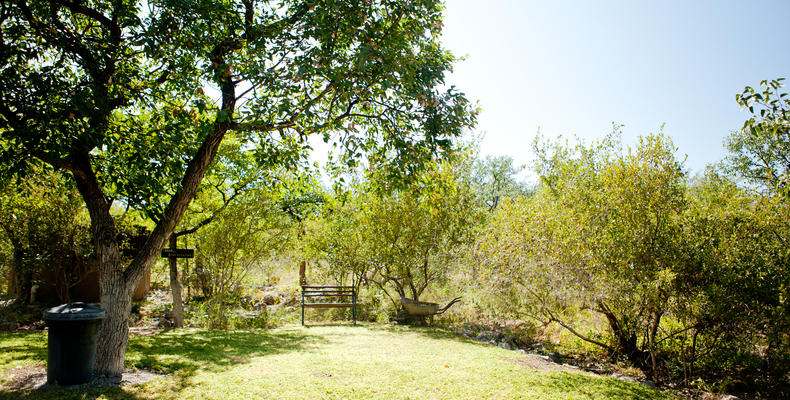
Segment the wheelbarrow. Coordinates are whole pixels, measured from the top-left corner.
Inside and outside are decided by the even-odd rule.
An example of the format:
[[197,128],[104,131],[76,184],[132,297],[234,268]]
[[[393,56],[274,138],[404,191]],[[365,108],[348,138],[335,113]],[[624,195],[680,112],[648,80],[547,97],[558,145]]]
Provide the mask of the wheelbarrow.
[[421,319],[429,317],[431,325],[433,322],[433,316],[442,314],[453,305],[462,300],[460,296],[448,303],[445,307],[440,308],[438,303],[417,301],[403,297],[400,298],[400,302],[409,315],[409,316]]

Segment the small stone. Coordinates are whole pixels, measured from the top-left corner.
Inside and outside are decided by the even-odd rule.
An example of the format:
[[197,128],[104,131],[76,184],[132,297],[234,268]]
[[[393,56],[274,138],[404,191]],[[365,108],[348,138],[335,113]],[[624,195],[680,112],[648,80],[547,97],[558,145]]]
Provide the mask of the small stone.
[[493,339],[489,336],[484,332],[475,337],[475,340],[483,342],[488,342],[492,340]]
[[510,344],[506,342],[502,342],[497,346],[499,347],[506,350],[512,350],[512,348]]
[[618,379],[622,381],[631,382],[637,382],[636,379],[629,376],[626,376],[621,374],[617,372],[614,373],[610,376],[617,379]]
[[474,332],[470,330],[466,329],[460,329],[457,333],[459,334],[470,338],[474,336]]
[[162,328],[171,328],[173,327],[173,323],[171,320],[164,317],[160,317],[157,323],[157,327]]
[[0,320],[0,331],[11,331],[16,329],[17,328],[17,324],[13,322],[6,320]]

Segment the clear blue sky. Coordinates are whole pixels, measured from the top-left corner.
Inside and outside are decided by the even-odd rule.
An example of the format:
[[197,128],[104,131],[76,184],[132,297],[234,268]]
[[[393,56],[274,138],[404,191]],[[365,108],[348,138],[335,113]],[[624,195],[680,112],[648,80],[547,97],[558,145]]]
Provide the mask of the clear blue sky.
[[739,108],[734,98],[747,85],[755,86],[762,80],[790,76],[790,1],[626,1],[584,1],[446,0],[443,42],[455,55],[469,57],[458,63],[448,81],[479,103],[483,110],[476,131],[485,133],[481,146],[482,155],[510,155],[519,163],[528,163],[532,158],[531,144],[539,126],[542,134],[548,137],[576,135],[588,141],[610,132],[612,122],[622,123],[625,143],[633,144],[637,136],[658,131],[660,124],[665,123],[664,133],[672,137],[681,157],[688,156],[686,166],[691,171],[701,171],[706,164],[718,161],[726,154],[723,144],[725,136],[742,126],[748,114]]

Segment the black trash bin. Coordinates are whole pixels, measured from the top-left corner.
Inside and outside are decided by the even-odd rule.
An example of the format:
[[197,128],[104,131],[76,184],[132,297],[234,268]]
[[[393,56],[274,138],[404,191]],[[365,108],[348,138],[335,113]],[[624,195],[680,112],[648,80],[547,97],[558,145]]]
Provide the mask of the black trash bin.
[[97,333],[100,322],[105,318],[106,314],[104,310],[84,303],[70,303],[51,308],[44,312],[44,317],[48,326],[48,345],[47,384],[74,385],[90,382],[93,378],[93,367],[96,350]]

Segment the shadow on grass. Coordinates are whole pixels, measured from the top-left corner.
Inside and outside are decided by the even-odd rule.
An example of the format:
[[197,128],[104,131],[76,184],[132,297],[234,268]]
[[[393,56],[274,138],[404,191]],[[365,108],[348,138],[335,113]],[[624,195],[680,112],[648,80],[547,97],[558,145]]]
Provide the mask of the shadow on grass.
[[355,328],[359,328],[368,327],[359,322],[355,325],[351,322],[330,321],[326,322],[322,322],[306,322],[301,326],[305,328],[318,327],[340,327]]
[[97,399],[140,400],[153,398],[150,396],[144,396],[124,391],[124,389],[116,387],[108,388],[69,389],[58,388],[38,389],[30,389],[19,392],[12,392],[0,391],[0,399],[6,399],[10,400],[21,399],[49,400],[74,400]]
[[293,330],[282,330],[276,331],[260,330],[227,331],[205,330],[197,331],[173,331],[153,336],[132,338],[127,351],[127,365],[136,368],[146,369],[166,373],[176,372],[180,375],[192,375],[198,370],[218,371],[230,366],[249,362],[249,358],[301,350],[308,344],[313,344],[324,340],[318,336]]
[[560,372],[546,376],[544,385],[554,390],[566,393],[582,393],[592,398],[625,399],[642,399],[646,400],[667,399],[672,398],[659,390],[653,389],[635,383],[627,382],[616,379],[606,378],[600,377],[596,379],[586,374],[580,374],[564,372]]
[[465,336],[457,334],[449,329],[441,327],[431,326],[396,325],[395,325],[388,324],[384,325],[375,325],[368,327],[372,330],[380,330],[395,333],[402,333],[409,332],[416,333],[435,340],[450,340],[462,343],[474,344],[482,346],[490,346],[490,344],[486,342],[481,342]]
[[[144,369],[171,375],[155,393],[146,393],[146,389],[111,387],[107,388],[81,387],[69,389],[60,388],[30,389],[14,392],[0,390],[0,399],[92,399],[96,398],[123,399],[178,398],[178,393],[192,385],[191,378],[199,371],[221,371],[232,366],[249,362],[250,358],[302,350],[306,346],[325,341],[319,336],[296,330],[281,330],[275,331],[261,330],[225,331],[203,330],[184,330],[167,332],[147,337],[130,337],[125,363],[127,368]],[[4,352],[12,352],[11,356],[4,354],[2,360],[46,361],[46,339],[41,344],[1,346]],[[31,342],[20,335],[20,341]],[[159,393],[159,389],[164,389],[167,393]]]
[[447,328],[434,326],[395,325],[389,324],[382,325],[372,325],[368,326],[369,329],[382,331],[394,334],[399,334],[410,333],[420,335],[438,341],[450,341],[488,348],[492,346],[491,343],[477,340],[476,339],[457,334]]

